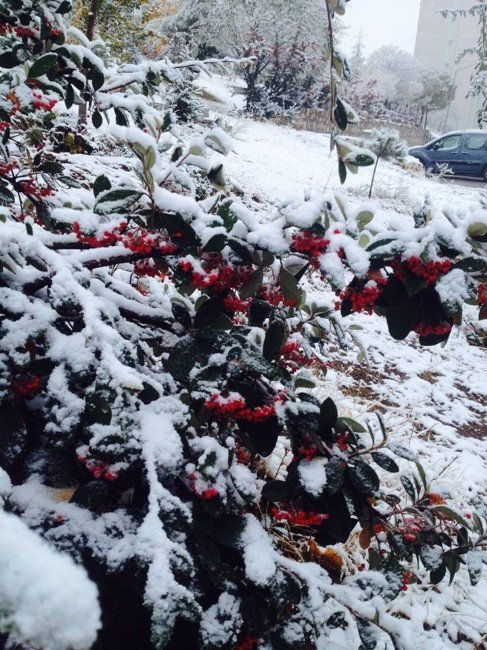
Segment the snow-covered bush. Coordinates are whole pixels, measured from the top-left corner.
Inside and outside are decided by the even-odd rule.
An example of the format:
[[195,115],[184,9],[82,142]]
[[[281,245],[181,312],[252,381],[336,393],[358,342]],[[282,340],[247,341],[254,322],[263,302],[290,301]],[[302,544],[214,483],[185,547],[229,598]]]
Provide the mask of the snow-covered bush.
[[[386,228],[369,212],[349,213],[331,194],[284,204],[264,223],[226,180],[222,164],[212,165],[207,147],[228,152],[228,139],[218,126],[186,143],[170,118],[149,100],[179,78],[182,64],[146,62],[108,72],[89,44],[66,45],[64,18],[71,6],[65,0],[18,0],[1,6],[0,191],[0,495],[4,506],[52,545],[84,566],[99,592],[103,623],[95,648],[321,648],[335,641],[349,648],[374,647],[385,635],[398,647],[409,647],[412,632],[426,644],[442,641],[443,625],[418,631],[415,622],[394,617],[387,608],[413,582],[426,589],[467,565],[473,585],[479,580],[486,529],[477,514],[452,511],[416,462],[411,478],[402,468],[401,486],[394,490],[381,484],[382,472],[399,473],[398,457],[418,461],[389,437],[379,416],[360,423],[339,414],[331,398],[319,400],[313,391],[332,330],[341,338],[344,324],[337,313],[372,312],[385,316],[391,336],[401,340],[414,331],[423,346],[447,341],[466,301],[478,301],[485,312],[485,223],[425,212],[416,218],[416,228]],[[17,590],[0,595],[0,626],[5,609],[14,626],[0,628],[31,648],[87,648],[98,625],[93,591],[68,560],[56,562],[61,575],[78,579],[69,611],[84,628],[75,641],[60,611],[63,601],[48,592],[57,582],[43,584],[46,607],[53,606],[44,628],[29,633],[18,618],[28,603]],[[56,112],[63,113],[82,98],[88,105],[102,155],[83,158],[55,153]],[[8,520],[24,541],[2,545],[0,580],[36,538]],[[343,176],[372,158],[343,139],[335,139]],[[332,85],[333,115],[339,128],[346,128],[349,113]],[[478,631],[465,623],[461,634],[476,643],[482,640]],[[306,281],[319,282],[320,292],[306,294]],[[278,461],[273,472],[263,460],[272,455]],[[345,63],[337,56],[331,64],[343,72]],[[342,12],[344,3],[330,0],[331,6]],[[43,577],[36,566],[31,583]]]

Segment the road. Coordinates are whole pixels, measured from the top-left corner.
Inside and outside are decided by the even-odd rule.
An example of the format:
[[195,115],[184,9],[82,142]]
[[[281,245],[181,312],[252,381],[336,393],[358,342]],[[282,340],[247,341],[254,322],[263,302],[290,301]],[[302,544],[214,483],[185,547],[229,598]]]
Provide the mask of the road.
[[462,177],[444,177],[442,182],[456,185],[460,185],[466,187],[470,187],[480,189],[485,189],[487,185],[485,181],[478,179]]

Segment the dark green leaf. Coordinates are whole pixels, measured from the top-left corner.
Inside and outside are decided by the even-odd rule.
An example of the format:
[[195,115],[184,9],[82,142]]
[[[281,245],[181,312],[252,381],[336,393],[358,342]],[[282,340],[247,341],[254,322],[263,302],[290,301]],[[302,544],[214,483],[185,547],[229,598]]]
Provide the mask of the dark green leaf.
[[337,98],[334,113],[335,120],[338,126],[342,131],[346,130],[348,123],[348,119],[347,112],[343,103],[339,98]]
[[297,302],[299,301],[300,295],[298,284],[294,276],[282,267],[279,274],[279,280],[282,291],[285,297],[289,299],[293,299]]
[[380,486],[380,479],[370,465],[362,461],[355,461],[355,464],[349,467],[349,476],[352,483],[359,491],[368,496],[372,496],[376,493]]
[[277,480],[273,480],[266,483],[262,491],[262,495],[267,501],[274,502],[281,502],[289,500],[291,498],[293,491],[293,487],[288,483],[284,481]]
[[57,64],[58,58],[57,54],[49,53],[39,58],[34,62],[29,70],[28,77],[31,78],[37,78],[42,76],[55,69]]
[[284,344],[286,339],[287,333],[286,318],[276,309],[274,309],[271,314],[269,325],[264,342],[263,349],[263,356],[269,361],[274,359],[278,356],[279,352]]
[[399,472],[399,468],[396,462],[389,456],[381,452],[374,452],[371,454],[374,461],[383,469],[389,472],[395,473]]
[[199,328],[208,327],[214,325],[218,318],[222,315],[223,307],[223,298],[220,296],[216,296],[205,301],[197,311],[194,321],[194,327]]
[[97,197],[101,193],[110,190],[112,186],[108,178],[104,175],[100,175],[95,179],[93,187],[94,196]]
[[239,293],[241,299],[245,300],[249,298],[254,296],[261,287],[262,286],[264,274],[261,268],[254,271],[248,282],[242,287]]
[[102,126],[103,120],[102,115],[98,110],[93,111],[91,118],[94,126],[96,128],[98,128]]
[[347,169],[345,163],[340,159],[338,162],[338,164],[339,178],[342,185],[345,183],[347,176]]
[[415,489],[412,482],[408,477],[404,476],[402,477],[401,478],[401,482],[408,495],[409,495],[413,502],[416,500],[416,494]]

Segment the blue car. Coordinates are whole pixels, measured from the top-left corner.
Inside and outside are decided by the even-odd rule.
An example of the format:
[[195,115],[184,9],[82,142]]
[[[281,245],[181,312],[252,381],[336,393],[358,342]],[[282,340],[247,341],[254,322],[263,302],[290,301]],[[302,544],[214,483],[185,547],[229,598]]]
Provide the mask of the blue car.
[[455,175],[477,177],[487,182],[487,131],[458,131],[449,133],[423,146],[410,148],[409,154],[419,160],[428,172],[437,172],[446,165]]

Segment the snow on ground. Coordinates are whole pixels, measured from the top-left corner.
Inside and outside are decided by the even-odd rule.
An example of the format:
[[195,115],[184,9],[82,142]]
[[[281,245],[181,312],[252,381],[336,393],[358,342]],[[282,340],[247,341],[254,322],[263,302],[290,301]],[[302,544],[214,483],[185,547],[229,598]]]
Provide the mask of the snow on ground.
[[[478,310],[466,307],[462,328],[456,328],[446,347],[420,348],[414,335],[404,342],[397,342],[390,337],[384,320],[374,316],[354,315],[347,321],[361,348],[350,338],[350,347],[346,352],[333,343],[329,350],[328,371],[320,389],[323,397],[332,396],[342,412],[358,419],[371,419],[374,412],[382,414],[391,438],[418,455],[435,489],[451,497],[460,509],[469,516],[466,502],[474,503],[479,512],[487,513],[486,487],[487,471],[487,349],[479,344],[474,328]],[[371,209],[385,220],[407,218],[429,195],[436,209],[474,212],[481,207],[483,185],[467,187],[381,162],[379,166],[374,197],[370,202],[367,198],[372,168],[361,169],[358,175],[349,175],[344,187],[339,182],[336,156],[329,151],[329,136],[296,130],[289,127],[235,117],[232,124],[235,140],[234,152],[223,160],[227,175],[235,179],[256,202],[265,205],[276,205],[305,191],[333,190],[354,207]],[[454,621],[459,610],[487,637],[487,580],[472,588],[465,573],[452,587],[441,587],[444,621]],[[417,605],[429,607],[428,596],[416,592]],[[406,474],[412,471],[410,462],[402,461],[401,468]],[[221,93],[222,100],[228,102],[229,94]],[[227,105],[223,113],[228,120]]]

